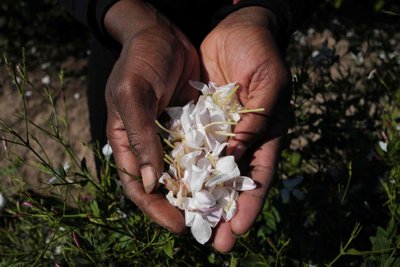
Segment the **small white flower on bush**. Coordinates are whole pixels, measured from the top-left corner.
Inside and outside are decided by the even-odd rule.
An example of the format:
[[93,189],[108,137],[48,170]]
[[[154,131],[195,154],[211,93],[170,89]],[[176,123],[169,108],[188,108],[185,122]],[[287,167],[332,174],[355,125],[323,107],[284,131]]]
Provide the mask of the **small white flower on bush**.
[[108,143],[104,145],[102,149],[102,152],[106,159],[109,160],[112,154],[112,149],[110,145],[108,144],[110,143]]
[[1,212],[4,207],[6,203],[6,200],[4,196],[0,193],[0,210]]
[[300,184],[301,184],[303,180],[303,176],[298,176],[292,179],[286,179],[282,180],[284,187],[281,191],[281,198],[283,203],[288,203],[290,198],[290,195],[293,195],[296,199],[300,200],[304,199],[305,193],[301,190],[297,188],[296,187]]
[[383,141],[379,141],[378,144],[381,150],[385,152],[387,152],[388,143]]
[[169,170],[163,174],[159,180],[169,191],[166,197],[171,204],[185,211],[186,226],[190,227],[193,235],[198,242],[203,244],[211,238],[212,228],[216,226],[221,219],[229,222],[235,214],[238,191],[251,190],[257,187],[251,178],[240,175],[240,171],[232,156],[221,156],[230,136],[234,136],[233,128],[241,118],[241,113],[261,111],[263,109],[251,110],[244,110],[242,106],[237,99],[236,94],[237,88],[236,83],[232,83],[219,87],[213,83],[207,85],[203,83],[190,81],[192,86],[202,92],[196,104],[191,102],[183,107],[173,107],[166,109],[170,117],[169,127],[165,128],[157,122],[162,129],[169,133],[169,137],[163,140],[171,147],[170,153],[165,155],[164,159],[169,165]]
[[[48,181],[47,184],[52,185],[62,182],[59,177],[55,176],[51,177]],[[64,171],[67,172],[70,168],[71,167],[68,161],[66,161],[63,166]],[[73,180],[69,179],[70,178],[66,178],[66,181],[69,183],[73,183]]]
[[50,83],[50,76],[49,75],[45,75],[41,80],[42,84],[47,85],[51,84]]

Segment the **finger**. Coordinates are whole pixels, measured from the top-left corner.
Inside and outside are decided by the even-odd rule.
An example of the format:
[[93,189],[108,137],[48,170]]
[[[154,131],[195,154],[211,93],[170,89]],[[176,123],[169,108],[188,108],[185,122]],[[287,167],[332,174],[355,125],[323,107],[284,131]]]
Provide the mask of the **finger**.
[[[236,160],[238,161],[254,143],[259,141],[262,139],[270,139],[273,137],[284,135],[286,133],[288,125],[288,120],[290,89],[284,82],[272,82],[268,79],[251,88],[245,88],[242,90],[249,90],[247,98],[241,101],[245,102],[244,111],[260,110],[262,111],[251,112],[243,114],[241,119],[234,129],[235,136],[230,139],[227,150],[227,154],[233,154]],[[273,121],[274,127],[272,128],[271,126]],[[268,86],[266,83],[268,80]]]
[[155,122],[157,116],[158,100],[152,87],[144,80],[139,77],[134,77],[130,83],[120,86],[116,95],[112,98],[115,101],[114,106],[118,108],[117,112],[120,116],[128,139],[130,148],[136,157],[142,179],[144,190],[148,193],[154,190],[163,169],[163,162],[162,158],[163,152],[157,129]]
[[280,149],[279,148],[280,138],[275,138],[263,144],[254,154],[254,156],[250,164],[250,175],[257,184],[257,188],[249,191],[245,191],[241,193],[237,201],[237,214],[231,219],[231,228],[233,233],[238,236],[242,235],[248,231],[255,221],[263,206],[266,195],[268,193],[273,177]]
[[256,113],[252,114],[245,114],[234,128],[234,132],[235,136],[229,140],[226,153],[234,155],[236,161],[239,161],[246,152],[250,146],[254,143],[262,136],[264,137],[267,131],[268,120],[269,116],[267,114],[260,113]]
[[229,222],[220,222],[215,229],[214,239],[213,243],[213,247],[217,250],[222,253],[226,253],[231,251],[236,243],[236,239],[232,233],[231,227],[231,223]]
[[124,127],[121,120],[115,115],[116,113],[111,111],[109,116],[108,125],[108,136],[110,144],[113,149],[114,158],[116,163],[119,167],[118,171],[121,182],[127,197],[132,201],[147,215],[158,224],[174,233],[181,233],[186,229],[182,213],[168,202],[162,194],[155,194],[157,193],[148,194],[144,191],[142,183],[138,178],[140,172],[139,163],[135,155],[132,153]]

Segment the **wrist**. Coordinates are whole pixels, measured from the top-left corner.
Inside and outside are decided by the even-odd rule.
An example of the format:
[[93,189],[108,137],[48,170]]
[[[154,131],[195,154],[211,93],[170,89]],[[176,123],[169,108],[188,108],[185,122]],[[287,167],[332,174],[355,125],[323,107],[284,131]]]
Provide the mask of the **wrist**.
[[257,6],[247,6],[249,7],[244,7],[228,15],[221,23],[228,25],[243,25],[263,27],[268,29],[270,31],[276,36],[279,31],[279,26],[277,20],[276,15],[265,7]]
[[[242,14],[241,16],[249,20],[249,24],[252,20],[257,25],[261,25],[270,31],[277,42],[279,47],[282,52],[286,49],[289,42],[290,35],[291,15],[290,9],[286,1],[278,0],[239,0],[235,4],[226,6],[218,11],[213,18],[213,25],[219,27],[227,21],[226,18],[232,19],[232,17],[238,17],[238,14]],[[255,9],[249,9],[253,7],[258,11],[254,11]],[[263,11],[268,13],[263,15]],[[236,18],[235,21],[240,20]]]
[[105,15],[104,20],[104,27],[109,35],[122,45],[132,39],[137,34],[145,29],[156,26],[160,20],[160,15],[156,9],[149,4],[139,0],[122,0],[117,2],[112,6],[109,9]]

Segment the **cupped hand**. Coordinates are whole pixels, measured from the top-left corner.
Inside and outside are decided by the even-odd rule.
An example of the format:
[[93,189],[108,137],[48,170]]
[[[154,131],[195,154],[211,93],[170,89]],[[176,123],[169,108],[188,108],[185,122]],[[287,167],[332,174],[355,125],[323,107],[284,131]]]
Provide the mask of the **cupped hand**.
[[214,30],[206,37],[201,46],[201,57],[203,69],[203,80],[212,81],[220,85],[235,81],[240,85],[238,96],[245,109],[249,110],[263,108],[265,111],[244,114],[241,120],[235,128],[235,137],[229,141],[227,153],[234,155],[236,160],[247,168],[248,174],[259,186],[254,190],[242,192],[238,199],[238,209],[237,213],[230,222],[221,222],[216,228],[213,245],[218,251],[227,252],[233,248],[237,237],[247,232],[255,221],[262,208],[273,177],[276,163],[279,156],[280,137],[286,133],[288,118],[290,92],[288,88],[290,75],[285,65],[280,51],[275,40],[277,30],[272,13],[262,7],[245,7],[231,14],[218,24]]
[[[183,34],[161,14],[150,5],[138,0],[122,0],[113,5],[105,15],[105,26],[107,30],[122,46],[121,54],[112,71],[107,83],[106,94],[106,100],[108,113],[107,134],[119,171],[119,175],[126,194],[139,208],[157,223],[173,232],[179,233],[186,229],[182,213],[168,202],[163,194],[153,192],[163,171],[163,151],[158,135],[158,130],[155,121],[160,113],[170,104],[178,105],[186,103],[197,96],[195,90],[188,87],[188,80],[199,80],[199,62],[196,50]],[[135,177],[142,176],[142,181]]]

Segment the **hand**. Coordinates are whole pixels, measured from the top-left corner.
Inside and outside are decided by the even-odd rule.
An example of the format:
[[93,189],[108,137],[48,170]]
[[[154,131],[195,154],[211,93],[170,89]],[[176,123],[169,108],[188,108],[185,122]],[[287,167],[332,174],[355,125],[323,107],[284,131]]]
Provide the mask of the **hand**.
[[[105,26],[107,30],[122,46],[122,52],[112,71],[107,83],[106,94],[106,100],[108,112],[107,133],[119,171],[119,175],[126,194],[139,208],[157,223],[175,233],[182,232],[185,228],[185,222],[182,213],[168,202],[163,194],[151,193],[156,186],[163,170],[163,150],[157,134],[158,130],[155,121],[160,113],[171,103],[175,105],[184,104],[197,97],[195,90],[189,87],[188,80],[199,80],[199,65],[197,52],[184,35],[161,14],[150,5],[141,1],[133,0],[122,0],[113,5],[108,11],[105,17]],[[134,177],[139,175],[142,177],[142,182]]]
[[237,213],[230,222],[222,222],[217,226],[213,244],[216,249],[222,252],[227,252],[232,249],[236,241],[235,236],[240,236],[248,231],[256,219],[263,206],[274,172],[279,152],[280,135],[286,134],[290,92],[288,88],[290,74],[284,64],[283,59],[275,41],[275,29],[274,16],[266,9],[262,7],[245,7],[231,14],[218,24],[216,28],[206,37],[201,46],[201,56],[205,81],[212,81],[220,85],[235,81],[240,85],[238,96],[245,109],[265,108],[263,112],[244,114],[241,120],[235,128],[235,137],[229,141],[227,152],[233,154],[237,160],[247,165],[249,174],[259,186],[254,190],[242,192],[238,199],[238,209]]

